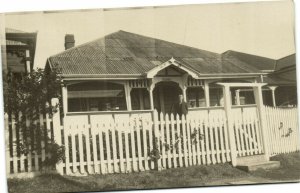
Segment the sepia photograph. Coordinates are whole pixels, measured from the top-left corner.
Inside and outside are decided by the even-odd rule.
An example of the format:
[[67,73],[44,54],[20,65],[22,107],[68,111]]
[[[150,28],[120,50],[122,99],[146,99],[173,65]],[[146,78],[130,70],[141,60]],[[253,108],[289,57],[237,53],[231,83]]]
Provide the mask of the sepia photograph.
[[298,117],[296,57],[295,6],[293,0],[260,2],[193,4],[108,8],[48,10],[0,13],[0,30],[3,101],[3,126],[5,149],[0,149],[5,157],[5,171],[1,173],[7,177],[7,192],[15,193],[95,192],[129,190],[140,190],[243,185],[285,183],[300,183],[300,139]]

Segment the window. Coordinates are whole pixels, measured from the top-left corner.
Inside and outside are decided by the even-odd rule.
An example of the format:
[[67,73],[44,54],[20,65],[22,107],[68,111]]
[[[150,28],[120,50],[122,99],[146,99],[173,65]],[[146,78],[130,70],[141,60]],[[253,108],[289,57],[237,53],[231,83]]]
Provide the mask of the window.
[[254,92],[252,88],[233,88],[231,89],[232,99],[232,103],[233,105],[237,105],[239,99],[239,104],[242,105],[246,105],[255,104]]
[[220,87],[210,87],[209,91],[210,95],[209,93],[210,97],[210,106],[223,106],[223,89]]
[[133,88],[131,91],[131,100],[132,110],[143,110],[150,109],[150,98],[148,90],[145,88]]
[[68,111],[71,112],[94,111],[110,111],[127,110],[124,86],[120,84],[105,82],[86,82],[84,83],[80,83],[68,86]]
[[206,106],[205,99],[205,95],[204,91],[202,87],[191,87],[186,90],[187,95],[187,101],[190,108],[197,107],[204,107]]

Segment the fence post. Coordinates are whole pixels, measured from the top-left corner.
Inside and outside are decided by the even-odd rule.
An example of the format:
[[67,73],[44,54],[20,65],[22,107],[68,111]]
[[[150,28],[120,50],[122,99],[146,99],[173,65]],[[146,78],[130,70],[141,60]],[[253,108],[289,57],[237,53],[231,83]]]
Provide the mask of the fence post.
[[5,138],[6,154],[6,170],[7,178],[10,173],[10,151],[9,136],[9,124],[8,115],[6,112],[4,116],[5,120],[4,118],[5,122]]
[[227,122],[227,126],[229,137],[229,141],[231,156],[232,165],[235,167],[237,163],[236,164],[237,154],[236,145],[234,133],[232,118],[231,109],[231,102],[230,87],[228,86],[223,85],[224,106]]
[[263,102],[262,94],[262,90],[261,86],[257,86],[253,88],[254,92],[255,102],[256,102],[259,116],[260,123],[262,134],[262,138],[264,153],[267,158],[268,160],[269,158],[269,154],[267,140],[267,133],[266,128],[267,130],[266,120],[266,116],[264,107]]
[[[60,115],[59,102],[58,98],[52,98],[51,103],[52,107],[57,107],[56,112],[53,113],[52,122],[53,120],[53,125],[54,141],[60,146],[62,145],[61,130]],[[63,174],[63,163],[61,162],[56,164],[56,169],[59,174]]]

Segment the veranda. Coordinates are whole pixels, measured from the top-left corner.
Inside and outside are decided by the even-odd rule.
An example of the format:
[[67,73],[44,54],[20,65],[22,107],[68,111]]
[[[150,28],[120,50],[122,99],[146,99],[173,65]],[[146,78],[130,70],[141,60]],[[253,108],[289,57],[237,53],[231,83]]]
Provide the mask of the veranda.
[[[234,166],[238,164],[239,158],[252,155],[263,155],[268,158],[274,154],[291,152],[299,150],[299,134],[296,108],[284,109],[265,107],[262,103],[262,83],[220,83],[224,96],[224,106],[214,107],[206,107],[191,109],[188,115],[181,118],[175,115],[152,110],[98,112],[64,113],[62,120],[58,111],[51,119],[48,115],[40,116],[39,122],[41,129],[49,131],[49,135],[59,144],[64,145],[65,149],[65,159],[55,167],[59,173],[69,175],[84,175],[96,173],[119,173],[134,172],[154,169],[158,170],[170,168],[185,167],[192,165],[211,164],[231,162]],[[7,174],[12,177],[28,176],[38,174],[45,159],[51,156],[45,148],[45,143],[41,140],[35,142],[41,144],[41,153],[31,152],[26,155],[20,154],[18,144],[7,146]],[[232,100],[230,92],[230,87],[249,87],[254,90],[255,105],[240,105],[232,106]],[[13,121],[14,117],[6,117],[6,144],[11,144],[15,141],[26,140]],[[58,103],[57,99],[52,99],[52,105]]]

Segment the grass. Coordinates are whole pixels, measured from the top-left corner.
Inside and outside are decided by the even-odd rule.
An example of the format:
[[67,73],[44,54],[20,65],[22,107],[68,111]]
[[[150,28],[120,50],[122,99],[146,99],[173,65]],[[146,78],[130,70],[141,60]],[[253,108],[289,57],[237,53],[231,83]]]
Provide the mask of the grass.
[[8,180],[9,193],[41,193],[91,191],[100,191],[132,189],[145,189],[164,188],[187,187],[219,185],[229,184],[228,182],[243,180],[250,180],[258,183],[263,181],[274,182],[280,180],[299,180],[300,168],[300,153],[291,153],[293,154],[280,155],[273,158],[273,160],[281,161],[281,168],[269,171],[265,170],[260,170],[252,173],[248,173],[234,168],[229,164],[222,164],[206,166],[194,166],[186,168],[180,168],[164,170],[160,172],[156,171],[150,171],[138,173],[124,174],[92,175],[85,177],[76,177],[53,175],[44,175],[30,179],[16,179]]
[[262,170],[258,170],[252,173],[252,175],[257,176],[276,181],[299,181],[300,179],[300,152],[296,152],[296,153],[285,154],[274,156],[276,157],[271,158],[271,160],[276,161],[280,161],[281,165],[280,164],[280,168],[271,170],[270,171]]

